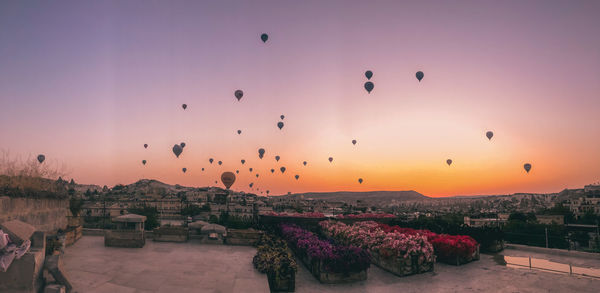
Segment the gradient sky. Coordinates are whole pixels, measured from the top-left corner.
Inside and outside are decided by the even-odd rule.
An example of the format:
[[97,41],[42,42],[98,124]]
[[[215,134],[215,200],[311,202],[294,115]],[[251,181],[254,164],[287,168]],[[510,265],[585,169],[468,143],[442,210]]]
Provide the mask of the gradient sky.
[[[579,188],[600,178],[600,1],[405,1],[278,1],[69,1],[0,1],[0,148],[22,156],[46,154],[48,164],[66,164],[76,182],[111,185],[149,178],[191,186],[213,185],[223,171],[241,170],[233,189],[249,191],[248,182],[275,195],[290,192],[350,190],[414,190],[432,196],[534,192],[556,192],[566,188]],[[375,87],[370,95],[363,88],[365,70],[373,70]],[[178,160],[171,152],[172,145],[183,141],[188,145]],[[280,115],[284,113],[286,126],[280,131],[276,126]],[[246,92],[240,103],[233,94],[237,88]],[[414,75],[420,69],[426,76],[419,84]],[[256,149],[266,148],[265,158],[259,161]],[[527,161],[534,166],[528,175],[522,168]],[[264,31],[271,37],[265,45],[259,38]],[[267,172],[285,165],[285,174]],[[490,142],[484,135],[490,129],[496,134]],[[444,162],[450,157],[454,162],[450,168]],[[279,164],[272,158],[281,155]]]

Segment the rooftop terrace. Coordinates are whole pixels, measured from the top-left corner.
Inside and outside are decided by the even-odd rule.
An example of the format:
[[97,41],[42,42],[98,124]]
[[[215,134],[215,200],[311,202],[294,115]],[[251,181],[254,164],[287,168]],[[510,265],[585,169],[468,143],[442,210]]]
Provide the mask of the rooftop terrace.
[[[102,292],[119,293],[166,292],[170,293],[201,292],[269,292],[266,275],[258,273],[252,266],[252,260],[256,249],[252,247],[202,244],[195,241],[184,243],[169,243],[148,241],[145,247],[137,249],[104,247],[103,236],[85,236],[74,245],[67,248],[64,257],[65,267],[77,292],[95,293]],[[521,268],[509,267],[498,264],[498,256],[482,254],[481,260],[458,267],[437,263],[434,272],[405,277],[397,277],[374,266],[369,269],[367,281],[352,284],[330,285],[320,284],[299,262],[299,270],[296,279],[296,292],[438,292],[596,292],[600,284],[600,279]],[[507,249],[500,254],[507,256],[530,256],[562,263],[571,263],[575,266],[600,268],[600,260],[596,258],[583,258],[558,256]]]

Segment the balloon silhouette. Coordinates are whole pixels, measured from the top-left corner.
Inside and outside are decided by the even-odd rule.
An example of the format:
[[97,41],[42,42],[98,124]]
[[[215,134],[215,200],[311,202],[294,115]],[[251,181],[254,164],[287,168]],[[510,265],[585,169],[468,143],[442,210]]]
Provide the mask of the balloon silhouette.
[[275,156],[276,161],[279,161],[280,160],[280,156],[276,155],[278,156]]
[[250,182],[249,187],[252,188],[253,184],[252,182],[251,184]]
[[268,195],[270,191],[268,190],[266,190],[266,194]]
[[362,184],[363,180],[364,179],[360,178],[358,180],[359,184]]
[[148,146],[148,144],[144,144],[144,148],[147,148]]
[[304,160],[303,165],[306,166],[307,164],[306,160],[305,162]]
[[144,165],[148,162],[146,160],[142,160],[143,165]]
[[249,171],[252,172],[253,170],[253,168],[249,168]]
[[245,164],[246,161],[243,159],[241,161],[242,164]]
[[299,175],[296,175],[294,176],[297,181],[299,179]]
[[182,104],[182,108],[185,110],[187,108],[187,104]]
[[37,159],[40,164],[44,162],[45,160],[45,155],[41,154],[37,156]]
[[352,144],[355,145],[356,145],[357,141],[356,140],[352,140]]
[[329,157],[328,159],[330,163],[333,161],[333,157]]
[[265,42],[267,41],[269,37],[268,34],[264,33],[262,34],[261,35],[261,41],[262,39],[263,43],[267,43]]
[[205,169],[206,168],[201,168],[201,171],[204,171]]
[[177,159],[181,153],[182,153],[183,149],[180,145],[176,144],[175,144],[172,149],[173,153],[176,155]]
[[451,159],[447,159],[446,163],[450,166],[451,165],[453,161]]
[[286,168],[285,167],[281,167],[280,170],[282,174],[285,172]]
[[242,131],[241,130],[237,130],[238,135],[242,133]]
[[238,101],[240,101],[244,94],[242,90],[236,90],[234,93],[234,94]]
[[421,71],[417,71],[419,72],[416,72],[416,78],[417,78],[419,82],[423,79],[424,75],[425,74]]
[[372,78],[373,74],[373,72],[369,70],[368,69],[365,73],[366,78],[369,80]]
[[265,153],[265,150],[262,148],[261,148],[258,150],[259,158],[262,159]]
[[365,91],[366,90],[370,95],[370,93],[374,88],[374,84],[371,82],[369,81],[364,84]]
[[188,168],[183,167],[185,168],[182,168],[183,173],[186,173],[187,169]]
[[489,139],[487,140],[491,140],[494,134],[492,131],[487,131],[486,133],[486,137]]
[[222,161],[218,161],[218,165],[222,165]]
[[529,173],[532,167],[532,165],[528,163],[526,163],[525,165],[524,163],[524,168],[527,173]]
[[280,130],[284,127],[284,123],[283,122],[279,122],[278,121],[277,126]]
[[215,184],[217,184],[218,183],[215,179]]
[[213,158],[209,158],[209,163],[212,164],[214,160]]
[[258,178],[259,176],[258,172],[255,176]]
[[236,170],[236,174],[239,174],[239,170]]
[[280,115],[281,120],[282,120],[286,117],[284,115]]
[[221,176],[221,181],[228,190],[231,187],[235,181],[236,177],[234,173],[230,172],[223,172]]
[[186,145],[185,142],[181,142],[180,144],[181,148],[185,148]]
[[274,173],[275,170],[274,169],[270,169],[271,173]]

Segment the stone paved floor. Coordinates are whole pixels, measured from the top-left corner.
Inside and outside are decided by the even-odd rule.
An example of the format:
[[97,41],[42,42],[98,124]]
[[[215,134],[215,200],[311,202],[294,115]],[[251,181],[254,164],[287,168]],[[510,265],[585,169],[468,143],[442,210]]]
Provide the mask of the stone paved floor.
[[[169,293],[188,292],[269,292],[266,276],[254,270],[251,261],[256,249],[249,247],[200,244],[196,242],[180,243],[156,243],[148,240],[145,247],[140,249],[110,248],[103,247],[103,237],[85,236],[77,243],[66,250],[64,261],[67,272],[79,293],[117,292],[165,292]],[[330,285],[320,284],[301,264],[296,279],[296,292],[342,292],[346,293],[359,292],[596,292],[600,286],[600,280],[590,278],[570,276],[562,274],[501,266],[496,263],[492,255],[482,255],[481,260],[459,267],[441,264],[436,264],[435,272],[400,278],[374,267],[370,269],[367,281],[352,284]],[[576,259],[554,256],[548,256],[551,260],[566,263],[570,262],[585,266],[600,268],[600,259]],[[511,256],[522,256],[529,254],[516,250],[505,250],[503,254]],[[537,253],[535,257],[543,258],[545,255]]]

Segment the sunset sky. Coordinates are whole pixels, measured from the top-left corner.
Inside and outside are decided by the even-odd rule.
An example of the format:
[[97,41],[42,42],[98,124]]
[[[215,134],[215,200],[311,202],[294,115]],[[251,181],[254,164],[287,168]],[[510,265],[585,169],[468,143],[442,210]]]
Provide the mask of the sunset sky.
[[[241,170],[232,189],[250,191],[248,184],[273,193],[350,190],[415,190],[429,196],[496,194],[520,192],[557,192],[565,188],[579,188],[600,178],[600,1],[406,1],[276,1],[0,1],[0,149],[24,157],[46,154],[46,164],[67,164],[70,177],[79,183],[106,185],[129,184],[143,177],[186,186],[213,186],[223,171]],[[372,70],[375,88],[369,95],[363,88],[365,70]],[[174,143],[188,144],[178,160],[171,151]],[[285,115],[283,130],[276,127],[280,114]],[[239,103],[233,94],[236,89],[245,91]],[[426,75],[420,83],[414,76],[419,69]],[[257,149],[266,148],[265,159],[259,160]],[[487,129],[495,132],[491,142],[484,136]],[[522,168],[527,162],[534,166],[528,175]],[[265,44],[259,38],[263,32],[271,37]]]

